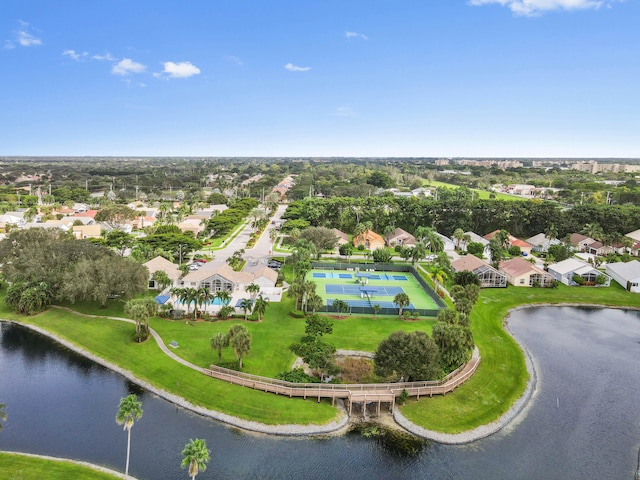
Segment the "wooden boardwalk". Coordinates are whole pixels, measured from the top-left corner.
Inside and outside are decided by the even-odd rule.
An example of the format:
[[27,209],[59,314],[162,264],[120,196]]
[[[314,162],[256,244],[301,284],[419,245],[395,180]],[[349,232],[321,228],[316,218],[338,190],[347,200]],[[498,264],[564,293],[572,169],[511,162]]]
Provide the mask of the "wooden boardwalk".
[[295,383],[243,373],[213,365],[208,369],[203,369],[203,373],[214,378],[245,387],[290,397],[315,398],[318,402],[323,398],[330,398],[333,405],[336,399],[346,399],[349,403],[349,415],[354,403],[377,403],[379,413],[381,403],[389,403],[391,411],[395,406],[395,399],[401,395],[405,389],[409,396],[419,398],[424,396],[443,395],[452,391],[471,377],[480,363],[480,357],[476,348],[469,362],[439,381],[432,381],[374,384],[337,384],[315,383]]

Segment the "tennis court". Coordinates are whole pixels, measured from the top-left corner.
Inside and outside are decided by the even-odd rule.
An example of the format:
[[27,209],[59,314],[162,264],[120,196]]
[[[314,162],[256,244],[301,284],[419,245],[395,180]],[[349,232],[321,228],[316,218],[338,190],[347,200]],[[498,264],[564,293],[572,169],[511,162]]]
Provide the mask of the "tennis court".
[[432,297],[422,287],[411,272],[358,271],[328,270],[313,270],[307,274],[307,279],[317,284],[316,292],[323,300],[329,311],[335,300],[344,300],[350,307],[365,308],[372,308],[377,305],[384,310],[398,310],[398,306],[393,303],[393,298],[399,293],[405,293],[409,296],[410,304],[405,310],[412,310],[416,309],[436,311],[440,308]]

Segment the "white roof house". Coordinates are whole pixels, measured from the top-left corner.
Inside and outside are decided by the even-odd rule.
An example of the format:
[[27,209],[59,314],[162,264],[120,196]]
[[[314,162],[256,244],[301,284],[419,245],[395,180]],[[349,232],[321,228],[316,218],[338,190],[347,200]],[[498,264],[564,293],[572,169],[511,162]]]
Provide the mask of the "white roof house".
[[525,241],[533,246],[532,251],[537,252],[547,252],[550,246],[562,243],[557,239],[549,239],[544,233],[540,233],[529,238]]
[[630,238],[637,242],[640,242],[640,229],[639,229],[632,232],[626,234],[625,236]]
[[606,265],[606,273],[628,291],[635,293],[640,293],[640,261],[635,260],[625,263],[610,263]]
[[569,258],[560,262],[553,264],[548,267],[548,272],[557,280],[568,286],[574,286],[579,284],[573,280],[575,274],[581,276],[587,284],[596,284],[597,278],[603,274],[606,278],[606,282],[599,286],[610,286],[610,277],[604,274],[589,264],[573,258]]

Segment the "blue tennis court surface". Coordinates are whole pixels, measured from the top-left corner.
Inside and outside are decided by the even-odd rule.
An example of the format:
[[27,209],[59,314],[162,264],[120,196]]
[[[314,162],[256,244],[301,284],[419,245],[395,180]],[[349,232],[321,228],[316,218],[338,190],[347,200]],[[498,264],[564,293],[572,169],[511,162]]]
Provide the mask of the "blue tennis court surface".
[[348,285],[326,284],[325,287],[325,293],[329,295],[334,294],[355,295],[359,296],[363,293],[368,293],[373,296],[394,296],[405,291],[401,287],[391,286],[369,286],[365,287],[357,285]]
[[[370,273],[360,272],[355,274],[355,278],[367,278],[373,280],[389,280],[402,281],[406,281],[409,279],[404,275],[398,275],[386,274],[382,273],[378,274]],[[326,278],[331,278],[330,276]],[[332,277],[335,278],[337,277]]]
[[349,279],[353,279],[352,274],[348,273],[344,273],[324,272],[313,272],[312,275],[313,278],[330,278]]
[[[378,305],[382,308],[398,309],[398,306],[392,302],[386,301],[379,301],[373,300],[370,302],[367,300],[343,300],[351,307],[370,307],[373,305]],[[327,299],[327,306],[330,307],[333,305],[334,299]],[[415,306],[411,303],[408,307],[404,307],[404,310],[409,309],[415,309]]]

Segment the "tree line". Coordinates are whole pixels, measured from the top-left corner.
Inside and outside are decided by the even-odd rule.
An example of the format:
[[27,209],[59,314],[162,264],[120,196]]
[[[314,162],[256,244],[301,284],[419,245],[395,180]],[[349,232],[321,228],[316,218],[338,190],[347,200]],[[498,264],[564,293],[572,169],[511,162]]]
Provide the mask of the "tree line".
[[559,239],[572,233],[580,232],[586,224],[594,223],[599,224],[605,234],[625,234],[640,228],[640,207],[633,205],[578,205],[571,208],[563,207],[557,203],[538,200],[511,202],[499,200],[439,200],[415,197],[374,196],[365,198],[339,197],[325,199],[313,198],[292,202],[284,216],[287,221],[283,226],[284,231],[292,226],[301,230],[307,226],[322,226],[338,229],[347,233],[353,233],[357,225],[370,222],[375,232],[382,233],[387,227],[398,227],[414,233],[419,226],[430,226],[446,236],[451,236],[455,230],[472,231],[481,235],[497,230],[505,229],[515,236],[526,238],[545,231],[551,221],[557,226]]

